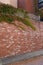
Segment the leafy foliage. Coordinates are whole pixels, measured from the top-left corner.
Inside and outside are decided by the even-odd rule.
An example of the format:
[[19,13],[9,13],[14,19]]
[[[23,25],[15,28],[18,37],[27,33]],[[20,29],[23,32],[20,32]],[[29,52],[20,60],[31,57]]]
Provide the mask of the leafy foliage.
[[[35,30],[35,28],[29,20],[28,12],[22,9],[13,7],[13,6],[6,4],[0,3],[0,22],[3,21],[5,21],[9,23],[13,23],[15,25],[16,25],[14,20],[17,20],[18,20],[19,23],[19,21],[26,25],[31,27],[31,28]],[[12,22],[14,21],[14,23]],[[22,29],[22,26],[21,27]]]

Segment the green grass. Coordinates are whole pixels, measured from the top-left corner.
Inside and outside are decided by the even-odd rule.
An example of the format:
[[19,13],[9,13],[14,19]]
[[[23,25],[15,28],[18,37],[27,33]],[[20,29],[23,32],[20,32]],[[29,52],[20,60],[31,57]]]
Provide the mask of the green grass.
[[[27,26],[30,26],[34,31],[36,29],[32,23],[31,23],[29,19],[28,12],[20,8],[16,8],[10,5],[6,4],[0,3],[0,22],[3,21],[5,21],[9,23],[13,23],[14,20],[14,22],[13,26],[15,24],[15,20],[18,20],[18,23],[20,21],[21,22]],[[22,26],[21,27],[22,29]]]

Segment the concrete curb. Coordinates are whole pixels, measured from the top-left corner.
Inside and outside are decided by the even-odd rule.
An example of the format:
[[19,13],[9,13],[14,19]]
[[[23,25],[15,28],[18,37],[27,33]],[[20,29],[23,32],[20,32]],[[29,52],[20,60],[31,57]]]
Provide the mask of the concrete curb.
[[10,63],[22,61],[26,59],[32,58],[38,56],[43,56],[43,49],[41,50],[28,53],[26,53],[19,55],[13,56],[2,58],[0,59],[1,63],[0,65],[6,65]]

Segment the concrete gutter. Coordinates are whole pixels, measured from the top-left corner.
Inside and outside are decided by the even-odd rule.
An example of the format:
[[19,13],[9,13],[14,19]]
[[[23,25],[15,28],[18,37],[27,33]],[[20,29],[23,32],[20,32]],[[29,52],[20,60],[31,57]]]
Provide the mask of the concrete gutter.
[[19,62],[24,60],[27,59],[39,56],[43,56],[43,49],[41,50],[28,53],[20,54],[22,55],[11,56],[3,58],[0,59],[0,65],[5,65],[15,62]]

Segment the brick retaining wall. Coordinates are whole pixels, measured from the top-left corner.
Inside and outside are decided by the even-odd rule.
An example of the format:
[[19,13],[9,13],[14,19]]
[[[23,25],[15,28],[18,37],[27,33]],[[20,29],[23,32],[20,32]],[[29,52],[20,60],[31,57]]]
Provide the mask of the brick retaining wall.
[[20,54],[28,52],[35,51],[41,49],[43,49],[43,22],[40,22],[33,20],[30,21],[34,24],[35,28],[36,26],[36,31],[34,31],[30,28],[27,28],[25,25],[25,27],[27,30],[28,31],[18,30],[19,29],[14,26],[6,23],[0,23],[0,57],[4,57],[13,55]]

